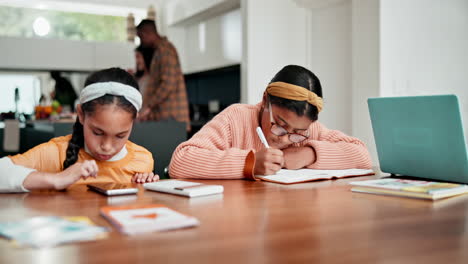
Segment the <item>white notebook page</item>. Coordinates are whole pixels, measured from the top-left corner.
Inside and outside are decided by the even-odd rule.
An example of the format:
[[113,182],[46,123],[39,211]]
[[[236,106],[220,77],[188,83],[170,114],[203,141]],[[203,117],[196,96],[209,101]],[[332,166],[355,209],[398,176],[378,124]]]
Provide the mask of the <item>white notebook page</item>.
[[336,170],[324,170],[306,169],[292,170],[282,169],[274,175],[260,176],[256,176],[261,178],[279,182],[286,183],[293,183],[298,182],[309,181],[319,179],[329,179],[335,177],[353,176],[364,175],[373,173],[373,170],[367,169],[358,169]]

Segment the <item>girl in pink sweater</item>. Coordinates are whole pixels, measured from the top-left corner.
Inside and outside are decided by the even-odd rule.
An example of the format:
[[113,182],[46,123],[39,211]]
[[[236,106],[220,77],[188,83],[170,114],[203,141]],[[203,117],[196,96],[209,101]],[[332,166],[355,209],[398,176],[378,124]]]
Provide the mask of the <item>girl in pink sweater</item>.
[[[365,145],[359,140],[336,130],[330,130],[317,121],[319,113],[323,107],[321,83],[318,78],[310,71],[300,66],[290,65],[285,67],[275,75],[266,89],[261,102],[256,105],[236,104],[230,106],[216,116],[189,140],[179,145],[173,154],[169,169],[170,176],[174,178],[223,179],[239,179],[244,178],[255,179],[255,175],[267,175],[274,174],[282,168],[289,169],[309,168],[314,169],[343,169],[358,168],[367,169],[371,168],[371,160]],[[261,128],[270,147],[266,148],[262,143],[256,132],[257,126]]]

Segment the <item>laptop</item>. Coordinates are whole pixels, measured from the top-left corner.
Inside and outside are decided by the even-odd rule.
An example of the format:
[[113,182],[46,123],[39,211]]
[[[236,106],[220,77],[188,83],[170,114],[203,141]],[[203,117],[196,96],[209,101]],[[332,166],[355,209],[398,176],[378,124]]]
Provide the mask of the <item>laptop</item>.
[[386,97],[368,99],[368,105],[381,171],[395,175],[408,176],[443,181],[463,183],[468,183],[468,156],[458,99],[455,95],[435,95],[433,96]]

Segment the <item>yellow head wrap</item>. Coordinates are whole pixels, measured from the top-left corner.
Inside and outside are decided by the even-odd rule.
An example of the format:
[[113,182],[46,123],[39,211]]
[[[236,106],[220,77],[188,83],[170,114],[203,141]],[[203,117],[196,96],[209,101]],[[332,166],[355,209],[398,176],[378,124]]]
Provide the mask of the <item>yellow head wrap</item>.
[[323,108],[323,99],[313,92],[303,87],[283,82],[272,82],[267,87],[266,92],[270,95],[282,98],[287,99],[298,101],[306,101],[311,104],[317,107],[319,113]]

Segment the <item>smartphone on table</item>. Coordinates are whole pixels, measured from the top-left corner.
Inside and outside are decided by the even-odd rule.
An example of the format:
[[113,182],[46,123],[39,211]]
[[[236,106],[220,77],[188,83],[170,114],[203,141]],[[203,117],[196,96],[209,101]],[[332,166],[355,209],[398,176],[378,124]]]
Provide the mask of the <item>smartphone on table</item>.
[[137,188],[127,184],[115,183],[93,183],[89,184],[86,185],[89,189],[108,196],[119,195],[135,194],[139,191],[138,190]]

